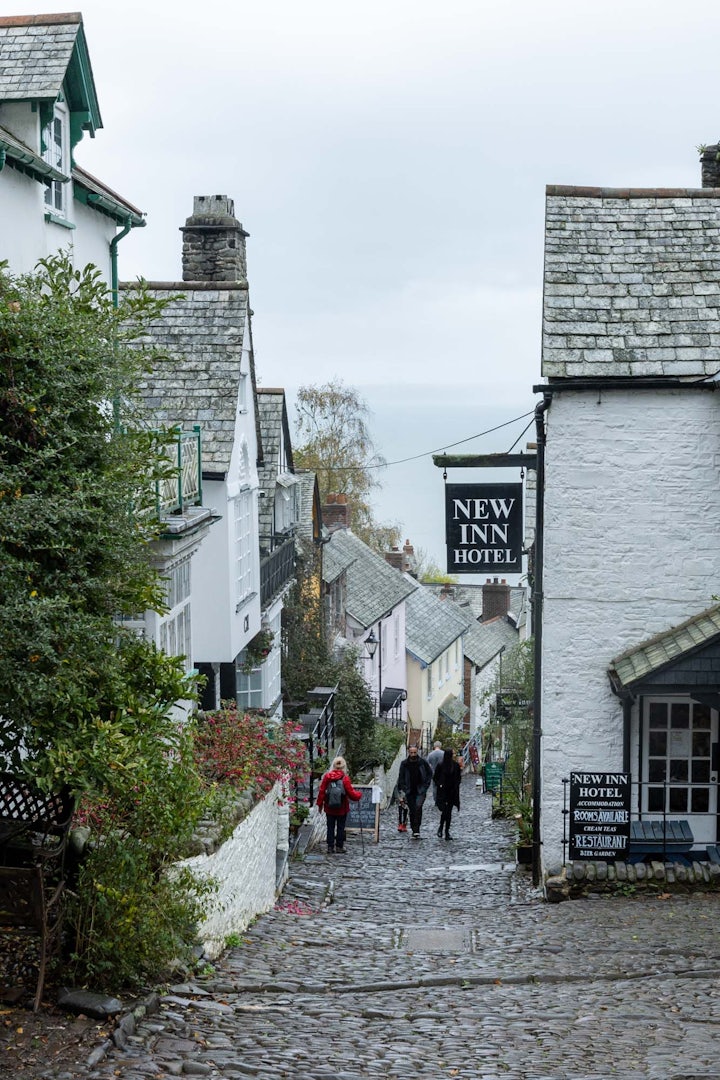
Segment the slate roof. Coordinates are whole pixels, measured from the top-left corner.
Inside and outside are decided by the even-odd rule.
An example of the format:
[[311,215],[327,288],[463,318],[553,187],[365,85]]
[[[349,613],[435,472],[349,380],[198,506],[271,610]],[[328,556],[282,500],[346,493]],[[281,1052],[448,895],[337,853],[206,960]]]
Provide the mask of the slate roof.
[[297,535],[307,542],[312,542],[314,538],[314,531],[313,506],[317,482],[317,474],[311,470],[297,470],[295,475],[297,482],[298,512]]
[[438,712],[453,724],[461,724],[469,710],[469,706],[465,705],[456,695],[449,695],[439,707]]
[[653,637],[636,647],[623,653],[612,661],[608,670],[614,688],[622,688],[641,681],[664,667],[677,661],[689,653],[697,650],[720,636],[720,605],[716,605],[679,625]]
[[469,614],[465,614],[456,605],[437,599],[433,592],[414,581],[413,591],[406,601],[406,649],[424,665],[429,665],[447,650],[465,631],[473,620]]
[[607,189],[550,186],[546,191],[546,212],[542,374],[549,379],[575,377],[668,377],[698,379],[720,371],[720,190],[713,188],[689,189]]
[[280,460],[284,432],[287,463],[292,466],[292,454],[290,446],[285,394],[283,389],[257,387],[258,418],[261,436],[261,459],[258,465],[259,490],[265,493],[259,500],[259,532],[262,542],[270,538],[272,529],[274,497],[278,480]]
[[[483,612],[483,601],[482,584],[451,584],[446,594],[446,598],[471,615],[473,619],[480,619]],[[527,589],[523,586],[510,586],[510,611],[517,620],[521,619],[525,609],[527,597]],[[422,585],[437,597],[446,590],[446,586],[433,583]]]
[[248,296],[246,283],[151,283],[147,285],[152,295],[169,297],[173,300],[142,342],[158,348],[161,354],[152,374],[141,387],[141,399],[152,421],[169,425],[179,425],[186,430],[199,423],[202,429],[203,473],[225,475],[230,467],[237,411],[243,339],[248,313]]
[[[71,66],[70,109],[86,106],[88,114],[86,124],[91,132],[102,126],[80,13],[0,17],[0,101],[56,101]],[[81,69],[76,79],[76,69]]]
[[519,634],[517,629],[503,617],[500,616],[485,623],[473,622],[466,631],[463,638],[463,645],[464,655],[475,665],[479,668],[485,667],[499,652],[503,646],[509,649],[518,644],[519,640]]
[[370,627],[414,592],[415,586],[348,529],[341,528],[334,531],[324,548],[323,557],[323,579],[330,584],[345,570],[347,574],[347,590],[346,605],[348,614],[365,628]]

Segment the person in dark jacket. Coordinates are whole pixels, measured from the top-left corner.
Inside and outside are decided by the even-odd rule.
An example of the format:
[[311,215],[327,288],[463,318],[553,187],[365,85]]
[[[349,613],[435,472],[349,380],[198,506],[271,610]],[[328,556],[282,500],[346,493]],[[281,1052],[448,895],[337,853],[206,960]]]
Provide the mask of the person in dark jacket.
[[443,760],[437,767],[433,777],[437,791],[436,801],[441,813],[440,823],[437,834],[438,838],[442,838],[444,829],[446,840],[451,840],[450,829],[453,806],[460,810],[460,800],[461,770],[459,765],[454,759],[453,750],[445,749]]
[[398,778],[398,789],[408,806],[411,830],[413,838],[419,839],[422,819],[422,808],[429,788],[432,781],[432,771],[426,759],[420,756],[417,745],[411,745],[408,749],[408,757],[401,763]]
[[[323,775],[318,793],[317,804],[320,810],[325,812],[327,821],[327,849],[329,854],[337,853],[345,854],[345,841],[346,821],[349,810],[349,800],[358,801],[362,798],[362,793],[354,788],[347,773],[347,765],[344,757],[338,756],[333,761],[330,769]],[[344,790],[340,807],[330,807],[327,802],[327,792],[330,782],[337,779],[342,779]]]

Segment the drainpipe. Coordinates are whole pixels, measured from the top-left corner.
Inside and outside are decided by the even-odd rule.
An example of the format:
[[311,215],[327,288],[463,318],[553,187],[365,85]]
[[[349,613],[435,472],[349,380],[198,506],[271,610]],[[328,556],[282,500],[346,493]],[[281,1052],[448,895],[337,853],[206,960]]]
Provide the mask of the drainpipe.
[[541,738],[542,732],[541,715],[542,693],[542,618],[543,596],[544,516],[545,458],[546,435],[544,414],[550,408],[551,396],[545,395],[543,401],[536,406],[535,413],[537,453],[534,575],[532,597],[534,652],[534,680],[532,750],[533,770],[532,793],[533,804],[532,811],[533,836],[532,853],[532,864],[533,886],[538,887],[540,880],[541,852],[540,817],[542,784],[541,779]]
[[124,238],[131,230],[133,226],[131,219],[128,218],[123,229],[111,239],[110,244],[111,272],[111,286],[113,305],[116,309],[119,305],[118,261],[117,256],[117,246],[120,240]]

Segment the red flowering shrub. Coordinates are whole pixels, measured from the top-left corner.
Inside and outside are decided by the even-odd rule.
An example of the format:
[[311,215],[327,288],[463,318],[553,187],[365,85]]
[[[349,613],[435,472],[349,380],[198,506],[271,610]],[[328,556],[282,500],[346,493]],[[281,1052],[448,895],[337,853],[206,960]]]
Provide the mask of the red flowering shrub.
[[206,714],[198,725],[195,742],[195,759],[199,771],[204,778],[213,783],[229,784],[241,790],[253,789],[258,795],[268,793],[277,780],[286,778],[299,783],[307,773],[307,760],[304,744],[294,737],[298,727],[291,721],[271,722],[264,717],[238,712],[236,702],[225,702],[220,710]]

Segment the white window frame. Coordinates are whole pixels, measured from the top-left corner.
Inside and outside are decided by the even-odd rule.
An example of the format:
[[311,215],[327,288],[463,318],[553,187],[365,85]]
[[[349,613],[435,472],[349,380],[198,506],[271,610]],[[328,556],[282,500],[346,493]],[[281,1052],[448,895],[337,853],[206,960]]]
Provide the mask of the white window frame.
[[237,495],[234,501],[234,531],[236,610],[240,609],[253,592],[253,566],[252,537],[253,503],[252,488],[243,488]]
[[[55,106],[52,118],[43,131],[43,139],[45,146],[43,160],[63,174],[67,174],[68,170],[69,148],[68,143],[69,121],[66,110]],[[54,180],[46,180],[44,199],[47,213],[67,218],[67,184]]]

